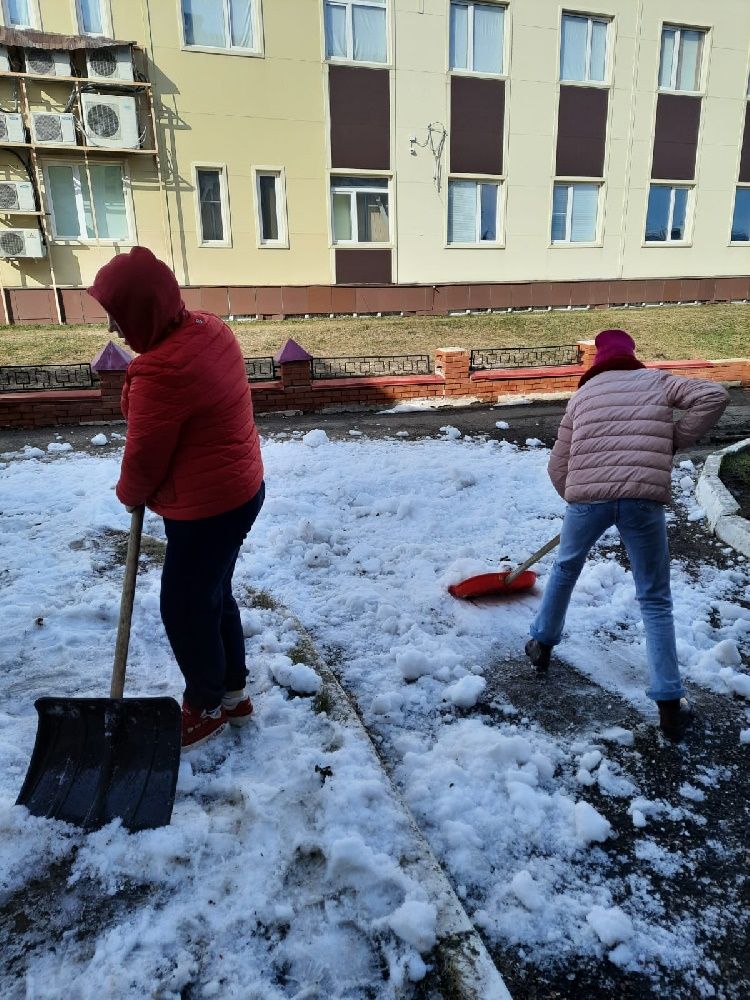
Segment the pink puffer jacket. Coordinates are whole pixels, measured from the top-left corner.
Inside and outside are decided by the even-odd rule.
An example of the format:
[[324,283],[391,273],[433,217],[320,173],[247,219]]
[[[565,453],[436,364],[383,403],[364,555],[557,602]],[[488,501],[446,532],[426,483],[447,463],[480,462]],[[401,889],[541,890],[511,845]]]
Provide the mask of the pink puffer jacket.
[[[718,421],[728,402],[728,392],[717,383],[675,376],[659,370],[643,368],[624,371],[604,371],[584,384],[572,397],[562,421],[548,467],[549,475],[556,490],[566,501],[586,503],[617,499],[647,499],[665,503],[670,501],[672,460],[675,450],[694,444]],[[686,411],[676,423],[673,419],[673,408]]]

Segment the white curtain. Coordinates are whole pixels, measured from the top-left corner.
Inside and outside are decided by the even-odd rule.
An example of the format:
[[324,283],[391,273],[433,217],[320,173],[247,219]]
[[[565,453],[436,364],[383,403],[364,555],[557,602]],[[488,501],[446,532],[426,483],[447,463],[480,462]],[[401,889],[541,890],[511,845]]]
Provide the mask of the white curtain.
[[332,196],[333,214],[333,229],[335,241],[351,241],[353,237],[352,228],[352,220],[351,205],[352,197],[350,193],[346,192],[334,192]]
[[346,8],[342,5],[326,3],[325,10],[326,52],[327,57],[346,57],[347,53],[346,32]]
[[482,5],[474,5],[474,40],[473,69],[478,72],[493,73],[502,73],[503,38],[503,27],[504,9],[498,6]]
[[573,207],[570,238],[572,242],[595,242],[597,226],[598,192],[598,185],[575,185],[573,189]]
[[353,53],[355,61],[386,62],[387,58],[386,47],[386,12],[384,7],[373,7],[354,4],[352,8]]
[[585,81],[586,77],[586,64],[588,29],[588,21],[584,18],[564,15],[562,27],[560,80]]
[[663,241],[667,240],[668,221],[670,206],[671,190],[668,186],[652,185],[650,189],[647,212],[646,235],[646,241]]
[[670,239],[675,240],[683,240],[685,237],[685,226],[687,207],[688,190],[684,188],[675,188],[671,230],[670,231]]
[[468,7],[462,4],[451,3],[450,10],[450,67],[457,69],[468,69]]
[[606,22],[593,20],[592,25],[591,50],[591,56],[589,77],[591,81],[600,82],[604,82],[606,70],[606,61],[607,39],[608,24]]
[[559,184],[554,186],[553,195],[553,205],[551,234],[552,242],[563,242],[567,240],[567,216],[569,189],[568,185]]
[[699,89],[699,74],[700,56],[703,36],[701,32],[682,30],[677,85],[677,89],[683,91],[694,91]]
[[125,240],[129,237],[128,224],[121,168],[116,165],[90,165],[90,173],[96,224],[100,239]]
[[251,49],[253,45],[252,0],[229,0],[230,8],[231,40],[232,45],[236,47]]
[[102,34],[104,30],[101,4],[102,0],[79,0],[81,20],[81,29],[84,33],[91,34]]
[[185,38],[186,44],[211,47],[224,48],[227,43],[225,28],[224,6],[222,0],[182,0]]
[[57,237],[78,239],[81,235],[75,192],[73,170],[72,166],[55,165],[48,167],[47,173],[50,189],[49,193],[53,211],[55,230]]
[[10,25],[14,26],[27,27],[31,26],[31,21],[30,16],[31,12],[29,8],[30,0],[7,0],[7,14]]
[[659,85],[662,88],[667,88],[671,89],[672,72],[675,55],[675,45],[676,33],[675,29],[668,28],[664,28],[662,32],[661,54],[660,58]]
[[472,181],[450,181],[448,191],[448,243],[477,243],[477,184]]

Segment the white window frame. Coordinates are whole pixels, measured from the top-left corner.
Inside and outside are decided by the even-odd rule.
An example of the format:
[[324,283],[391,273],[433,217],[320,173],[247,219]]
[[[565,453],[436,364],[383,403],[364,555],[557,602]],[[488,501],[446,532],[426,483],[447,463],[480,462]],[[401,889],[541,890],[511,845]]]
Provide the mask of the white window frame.
[[[575,86],[576,84],[581,85],[604,87],[610,86],[610,78],[612,20],[606,16],[575,12],[571,10],[563,10],[560,25],[560,43],[558,57],[558,76],[560,84]],[[563,21],[566,16],[587,21],[586,66],[586,74],[583,80],[570,80],[562,78],[562,35]],[[591,79],[591,62],[593,27],[593,22],[604,23],[606,31],[604,80],[600,81]]]
[[84,36],[91,37],[112,37],[112,29],[111,4],[110,0],[98,0],[100,8],[102,21],[102,32],[84,32],[83,25],[82,5],[81,0],[72,0],[74,19],[78,33]]
[[750,247],[750,240],[736,240],[732,239],[732,231],[736,207],[737,194],[741,188],[750,192],[750,182],[738,182],[735,186],[735,197],[732,204],[732,208],[730,224],[730,232],[729,245],[735,247],[741,247],[747,249]]
[[[664,22],[661,27],[659,38],[659,60],[657,70],[657,88],[660,93],[700,94],[704,90],[705,56],[708,36],[708,30],[703,28]],[[697,89],[692,90],[682,90],[677,88],[677,78],[680,59],[680,50],[683,31],[700,32],[703,37],[701,43],[699,56]],[[676,56],[673,60],[671,69],[669,86],[663,86],[660,81],[661,75],[661,55],[665,30],[676,30],[675,49]]]
[[[256,245],[261,249],[288,249],[290,245],[289,239],[287,200],[285,171],[284,167],[262,166],[255,166],[253,170],[255,197]],[[277,224],[279,236],[276,240],[264,239],[262,233],[262,224],[260,178],[266,176],[273,176],[276,180],[276,202]]]
[[[451,27],[450,8],[454,6],[454,0],[449,0],[448,39],[448,69],[450,73],[497,78],[507,78],[508,24],[508,5],[494,0],[455,0],[455,5],[469,8],[467,39],[467,68],[451,67],[450,62],[451,56],[450,35]],[[474,55],[474,12],[476,6],[499,7],[503,12],[503,42],[501,54],[501,66],[500,71],[496,73],[473,69]]]
[[8,13],[8,7],[7,0],[2,0],[2,6],[3,22],[6,27],[12,28],[17,27],[22,29],[27,28],[41,30],[42,26],[41,17],[38,0],[28,0],[29,12],[32,23],[28,25],[12,25]]
[[[331,230],[331,245],[347,247],[355,246],[380,248],[393,246],[392,192],[391,175],[373,174],[360,171],[355,173],[350,171],[344,174],[330,174],[329,192],[330,208],[329,214]],[[366,241],[359,241],[358,222],[358,216],[356,208],[356,196],[358,192],[369,193],[386,193],[388,198],[388,240],[384,242]],[[352,240],[336,240],[333,207],[333,193],[350,193],[350,217],[352,225]],[[382,188],[364,187],[358,187],[354,185],[342,185],[336,188],[336,179],[344,177],[353,177],[371,180],[379,180],[383,182]]]
[[[391,0],[385,0],[385,4],[366,0],[323,0],[322,8],[323,24],[323,36],[324,58],[326,62],[335,63],[352,63],[359,65],[378,67],[388,67],[391,61],[390,54],[390,6]],[[386,58],[384,62],[376,62],[356,59],[354,55],[353,26],[353,6],[371,7],[385,11],[385,48]],[[335,6],[344,7],[346,11],[346,46],[347,52],[345,56],[327,56],[328,41],[326,34],[325,13],[329,2]]]
[[[691,246],[692,232],[695,184],[674,181],[658,182],[650,181],[646,199],[646,212],[643,229],[643,247],[676,247]],[[667,240],[647,240],[646,235],[648,220],[648,204],[652,187],[670,188],[670,199],[667,220]],[[684,234],[681,240],[672,240],[671,233],[674,216],[675,193],[677,189],[686,190],[687,194],[685,213]]]
[[[558,240],[552,240],[552,212],[550,212],[550,247],[555,248],[582,248],[601,247],[603,230],[602,207],[604,184],[604,180],[593,178],[555,178],[553,182],[552,195],[552,211],[554,210],[554,189],[558,187],[566,187],[568,191],[566,210],[566,239]],[[597,187],[597,209],[594,241],[573,241],[571,237],[573,216],[573,187],[584,186]]]
[[464,249],[496,249],[504,247],[505,193],[505,185],[504,176],[486,176],[451,174],[448,179],[448,184],[454,181],[469,181],[477,185],[476,199],[475,232],[480,234],[481,228],[481,197],[479,191],[479,184],[497,185],[496,206],[496,240],[483,240],[479,238],[472,242],[449,242],[449,213],[448,200],[446,196],[446,208],[445,247],[451,249],[455,248]]
[[189,44],[186,39],[184,17],[183,0],[177,0],[178,13],[180,28],[181,45],[182,49],[188,52],[198,52],[245,57],[262,57],[264,53],[263,20],[262,15],[262,0],[250,0],[251,6],[251,16],[254,44],[251,48],[231,44],[231,27],[230,4],[229,0],[223,0],[224,10],[225,36],[229,43],[227,46],[220,47],[197,44]]
[[[94,202],[93,187],[89,170],[90,163],[65,159],[55,159],[45,160],[43,167],[45,187],[45,200],[48,202],[53,241],[62,245],[82,244],[112,246],[128,246],[137,244],[137,235],[132,197],[132,187],[127,165],[122,161],[114,159],[105,159],[101,160],[97,158],[94,165],[114,165],[119,167],[121,171],[124,201],[128,228],[128,238],[120,240],[99,237]],[[48,168],[55,166],[71,167],[78,174],[74,178],[74,190],[76,197],[76,206],[80,232],[86,234],[86,224],[81,194],[80,175],[81,170],[86,171],[92,203],[92,220],[96,236],[80,235],[78,237],[58,236]]]
[[[195,194],[196,234],[198,246],[204,248],[230,248],[232,244],[230,205],[229,201],[227,168],[226,164],[218,163],[201,162],[192,164],[192,169]],[[223,240],[205,240],[203,234],[202,219],[200,201],[200,189],[198,175],[199,171],[205,171],[220,172],[220,188],[222,220],[224,232]]]

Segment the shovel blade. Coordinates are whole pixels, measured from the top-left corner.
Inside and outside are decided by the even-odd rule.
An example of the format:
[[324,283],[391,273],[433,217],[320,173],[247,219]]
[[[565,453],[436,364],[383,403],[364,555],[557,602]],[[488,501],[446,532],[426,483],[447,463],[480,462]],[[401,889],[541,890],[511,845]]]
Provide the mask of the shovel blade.
[[512,571],[504,571],[478,575],[452,585],[448,589],[452,596],[461,599],[496,596],[533,589],[537,578],[536,574],[528,570],[518,575],[510,584],[506,580]]
[[181,709],[172,698],[97,699],[42,698],[34,703],[39,716],[36,740],[27,775],[17,801],[35,815],[64,821],[90,830],[99,828],[117,817],[131,832],[169,825],[174,801],[181,747]]

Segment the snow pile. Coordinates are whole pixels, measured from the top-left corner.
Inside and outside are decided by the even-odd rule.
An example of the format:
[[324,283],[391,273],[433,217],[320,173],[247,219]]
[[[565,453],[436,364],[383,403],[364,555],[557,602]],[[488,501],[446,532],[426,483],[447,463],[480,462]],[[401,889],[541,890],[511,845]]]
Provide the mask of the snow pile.
[[473,675],[467,675],[446,689],[444,697],[457,707],[466,708],[474,707],[486,686],[486,679]]
[[52,454],[57,453],[61,453],[74,450],[72,444],[59,442],[52,442],[47,445],[47,451]]
[[99,433],[92,438],[90,442],[93,445],[97,447],[102,447],[108,444],[108,439],[106,435],[102,433]]

